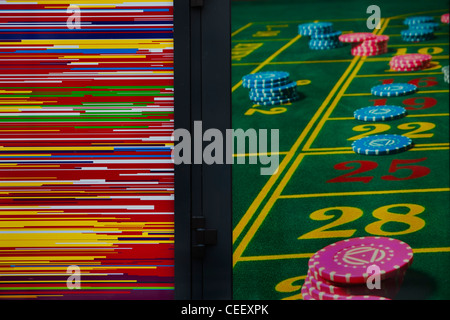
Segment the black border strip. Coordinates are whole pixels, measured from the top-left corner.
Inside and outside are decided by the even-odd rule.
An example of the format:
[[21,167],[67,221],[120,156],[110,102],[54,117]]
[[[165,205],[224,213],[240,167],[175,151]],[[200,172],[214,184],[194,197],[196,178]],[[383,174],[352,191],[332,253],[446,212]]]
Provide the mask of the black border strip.
[[[232,222],[231,164],[175,164],[175,300],[206,299],[215,300],[232,298]],[[202,121],[203,132],[210,128],[219,129],[225,138],[227,129],[231,129],[231,4],[230,0],[204,0],[202,6],[191,7],[189,0],[174,0],[174,123],[175,129],[188,129],[193,137],[194,121]],[[193,258],[191,246],[194,241],[191,228],[191,216],[203,216],[206,220],[206,228],[217,229],[217,245],[206,246],[206,253],[203,259]]]

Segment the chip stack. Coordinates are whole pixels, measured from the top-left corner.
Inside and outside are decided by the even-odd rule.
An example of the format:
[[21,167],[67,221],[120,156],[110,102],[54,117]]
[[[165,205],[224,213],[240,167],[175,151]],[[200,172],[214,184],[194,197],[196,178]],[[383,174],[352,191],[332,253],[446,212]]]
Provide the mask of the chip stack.
[[433,56],[426,54],[404,54],[395,56],[391,59],[389,63],[391,70],[396,71],[416,71],[425,69],[429,67]]
[[249,96],[253,103],[260,105],[277,105],[292,102],[298,100],[299,96],[296,90],[298,84],[294,81],[290,80],[290,75],[288,72],[280,71],[272,71],[268,72],[262,72],[245,75],[242,79],[243,87],[249,89]]
[[369,56],[378,55],[382,54],[387,53],[389,37],[385,35],[380,35],[373,38],[367,39],[361,42],[352,43],[352,47],[351,52],[353,56]]
[[448,65],[442,68],[442,72],[444,73],[444,80],[448,85],[449,81],[449,67]]
[[352,56],[372,56],[387,53],[389,37],[385,35],[375,35],[371,33],[362,32],[358,33],[343,34],[339,36],[339,40],[343,43],[351,43],[352,46],[351,51]]
[[393,105],[378,105],[374,106],[369,106],[360,108],[354,111],[354,118],[357,120],[367,122],[381,122],[399,119],[404,117],[407,115],[407,111],[404,107]]
[[309,36],[309,48],[312,50],[328,50],[338,48],[342,46],[342,44],[339,40],[339,36],[343,33],[340,31],[333,31],[333,24],[329,22],[316,22],[314,23],[307,23],[298,25],[298,34],[305,36]]
[[308,271],[301,292],[304,300],[393,300],[400,289],[405,274],[413,260],[413,252],[410,246],[403,242],[396,239],[385,237],[362,237],[347,239],[333,243],[316,252],[310,259],[308,263]]
[[434,31],[439,29],[439,25],[435,22],[433,17],[429,16],[417,16],[413,17],[409,17],[404,20],[403,23],[408,26],[408,29],[400,31],[403,41],[412,42],[420,42],[432,39],[434,38]]
[[449,24],[449,13],[445,13],[447,14],[443,14],[441,17],[441,22],[444,23]]
[[298,33],[303,36],[310,36],[316,33],[322,34],[325,33],[331,33],[333,30],[333,24],[330,22],[314,22],[312,23],[306,23],[298,25]]

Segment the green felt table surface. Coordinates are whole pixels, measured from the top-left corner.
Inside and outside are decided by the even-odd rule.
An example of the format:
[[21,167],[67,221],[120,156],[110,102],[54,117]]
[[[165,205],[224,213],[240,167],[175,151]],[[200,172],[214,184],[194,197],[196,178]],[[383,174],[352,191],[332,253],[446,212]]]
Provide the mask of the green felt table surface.
[[[232,121],[234,129],[279,129],[279,168],[275,175],[261,175],[261,163],[249,164],[250,158],[259,154],[237,154],[234,158],[245,157],[246,164],[233,164],[233,291],[235,299],[302,299],[300,290],[307,272],[307,263],[310,256],[328,244],[348,238],[370,236],[392,237],[407,242],[414,249],[414,260],[406,275],[397,299],[450,299],[450,246],[449,119],[449,87],[445,80],[441,68],[449,64],[449,26],[440,22],[440,16],[449,11],[448,1],[262,1],[232,1]],[[333,28],[344,33],[369,32],[389,35],[388,52],[378,56],[352,57],[349,45],[330,50],[311,50],[308,46],[308,37],[298,36],[298,24],[314,21],[328,21],[333,23]],[[240,80],[245,75],[260,71],[287,71],[296,83],[301,100],[283,105],[267,106],[254,106]],[[358,138],[378,133],[401,134],[410,137],[415,146],[406,152],[383,156],[367,156],[355,154],[350,145]],[[440,24],[434,39],[416,43],[404,42],[400,36],[405,16],[432,15]],[[407,117],[385,122],[364,122],[353,119],[354,110],[367,106],[385,104],[398,105],[407,108]],[[432,65],[427,69],[411,72],[395,72],[389,69],[389,61],[393,56],[406,53],[423,53],[432,55]],[[416,84],[420,90],[412,95],[384,98],[371,95],[370,90],[375,85],[400,82]],[[373,3],[381,8],[381,29],[368,30],[366,8]]]

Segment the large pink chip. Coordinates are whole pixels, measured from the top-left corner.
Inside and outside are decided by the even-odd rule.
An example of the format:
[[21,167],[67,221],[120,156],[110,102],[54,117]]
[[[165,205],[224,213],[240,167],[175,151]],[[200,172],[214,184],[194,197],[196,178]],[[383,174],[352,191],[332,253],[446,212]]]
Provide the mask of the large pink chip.
[[365,283],[372,273],[368,273],[368,267],[373,266],[379,267],[380,277],[383,280],[388,278],[400,276],[412,262],[413,258],[413,251],[409,245],[396,239],[385,237],[362,237],[343,240],[327,246],[316,253],[311,259],[309,266],[313,270],[317,272],[319,276],[334,283],[351,285]]
[[310,298],[309,300],[391,300],[390,298],[378,296],[366,295],[352,295],[338,294],[328,293],[324,291],[321,291],[314,287],[310,281],[306,280],[305,281],[302,287],[302,296]]

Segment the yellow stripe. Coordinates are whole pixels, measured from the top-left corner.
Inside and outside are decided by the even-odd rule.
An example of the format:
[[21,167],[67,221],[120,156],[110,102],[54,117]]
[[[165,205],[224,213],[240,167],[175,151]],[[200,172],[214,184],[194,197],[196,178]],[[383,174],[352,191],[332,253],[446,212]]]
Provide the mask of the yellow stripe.
[[[307,150],[303,150],[303,151],[308,152],[312,151],[316,152],[333,151],[337,151],[341,150],[344,151],[348,151],[346,152],[342,152],[343,154],[347,153],[351,153],[353,152],[351,147],[337,147],[333,148],[308,148]],[[408,150],[408,152],[413,151],[422,151],[426,149],[425,147],[441,147],[447,149],[448,149],[449,143],[437,143],[435,144],[416,144],[413,148]]]
[[[339,60],[321,60],[301,61],[280,61],[270,62],[269,65],[279,65],[298,64],[306,64],[327,63],[335,63],[346,62],[350,62],[353,60],[351,59],[341,59]],[[250,62],[246,63],[233,63],[232,66],[244,66],[257,65],[261,62]]]
[[[368,75],[358,75],[354,76],[357,78],[374,77],[379,77],[386,76],[386,74],[372,74]],[[416,76],[419,74],[415,73],[391,73],[393,74],[389,74],[389,76]],[[436,74],[442,75],[442,72],[423,72],[425,73],[420,73],[421,77],[423,75],[438,75]]]
[[413,16],[421,14],[426,14],[440,12],[444,12],[442,13],[448,12],[448,9],[441,9],[437,10],[423,11],[419,12],[411,13],[399,15],[391,17],[390,19],[399,19],[404,18],[409,16]]
[[[448,113],[443,113],[439,114],[421,114],[409,115],[405,116],[408,118],[425,117],[440,117],[449,116],[450,114]],[[355,118],[353,117],[338,117],[334,118],[328,118],[328,120],[355,120]]]
[[309,150],[313,142],[323,127],[328,118],[341,98],[344,94],[354,77],[360,69],[364,63],[364,59],[361,59],[356,66],[346,81],[328,109],[320,121],[304,146],[302,150]]
[[[279,49],[273,54],[263,62],[251,72],[251,74],[255,73],[262,69],[262,68],[268,64],[282,52],[294,43],[299,39],[301,38],[301,35],[298,35],[289,41],[289,42]],[[233,92],[242,84],[242,80],[240,80],[234,87],[233,85],[232,92]]]
[[253,153],[237,154],[233,154],[233,157],[242,157],[253,156],[257,156],[264,155],[262,156],[273,155],[284,155],[288,153],[289,152],[271,152],[267,153]]
[[231,37],[235,36],[235,35],[244,30],[252,25],[251,21],[250,23],[249,23],[246,25],[233,32],[231,35]]
[[[404,43],[402,44],[389,44],[389,47],[398,47],[415,46],[419,46],[423,47],[425,45],[422,43]],[[436,46],[444,45],[448,46],[449,43],[434,43],[431,45]],[[402,27],[405,28],[404,24]]]
[[319,193],[313,194],[303,194],[285,195],[281,195],[277,198],[283,199],[306,198],[323,197],[346,196],[372,195],[396,194],[409,193],[415,193],[438,192],[446,192],[450,191],[450,188],[432,188],[430,189],[412,189],[394,190],[372,191],[348,192]]
[[[333,96],[345,79],[358,60],[358,57],[354,57],[352,61],[347,69],[335,85],[316,113],[310,121],[305,129],[297,139],[287,155],[282,161],[276,174],[272,175],[268,181],[261,190],[244,215],[236,226],[233,231],[233,243],[237,240],[243,230],[252,217],[263,200],[268,194],[272,187],[281,175],[281,174],[294,156],[301,143],[313,125],[325,108]],[[239,257],[247,245],[246,243],[242,249],[242,241],[241,243],[235,252],[235,257]],[[250,239],[247,239],[248,242]]]
[[[296,259],[308,259],[316,253],[299,253],[297,254],[287,254],[275,255],[253,256],[241,257],[239,261],[260,261],[273,260]],[[450,247],[437,247],[435,248],[419,248],[413,249],[413,253],[450,253]]]
[[[421,94],[436,93],[447,93],[449,92],[448,88],[447,90],[437,90],[423,91],[419,90],[415,93],[417,94]],[[351,93],[347,94],[343,94],[343,96],[370,96],[373,94],[369,93]]]
[[302,64],[321,63],[329,63],[346,62],[350,62],[353,60],[351,59],[340,59],[338,60],[320,60],[302,61],[289,61],[271,62],[270,64],[276,65],[281,64]]

